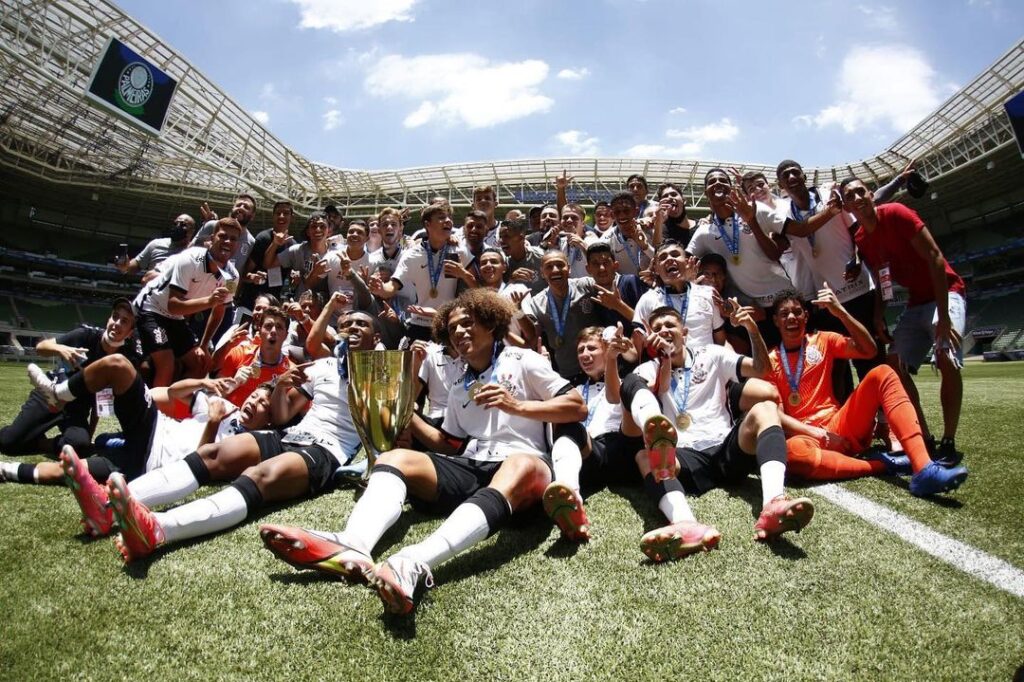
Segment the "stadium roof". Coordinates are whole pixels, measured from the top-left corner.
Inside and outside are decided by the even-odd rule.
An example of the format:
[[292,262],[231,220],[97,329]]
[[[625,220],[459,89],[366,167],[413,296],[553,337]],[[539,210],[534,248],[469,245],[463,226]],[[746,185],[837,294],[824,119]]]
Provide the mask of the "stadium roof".
[[[28,176],[90,191],[110,189],[143,202],[178,206],[204,199],[223,199],[239,191],[251,191],[269,201],[288,199],[305,210],[331,203],[348,206],[360,214],[393,204],[422,205],[435,195],[445,195],[456,206],[469,204],[475,184],[497,185],[502,205],[538,203],[554,195],[550,180],[565,169],[575,177],[575,197],[586,202],[622,189],[624,178],[635,172],[644,174],[652,185],[669,180],[682,185],[691,205],[702,205],[701,183],[706,170],[718,166],[774,172],[774,165],[718,160],[657,160],[602,158],[562,158],[484,162],[378,171],[340,169],[306,159],[279,140],[176,51],[113,4],[95,0],[0,0],[0,176]],[[1001,105],[1024,87],[1024,39],[892,145],[869,159],[807,170],[815,182],[854,174],[884,183],[915,157],[922,172],[934,183],[975,162],[1013,149],[1013,133]],[[112,34],[180,82],[161,136],[152,136],[87,103],[84,95],[93,67]],[[1001,179],[1010,190],[1016,172]]]

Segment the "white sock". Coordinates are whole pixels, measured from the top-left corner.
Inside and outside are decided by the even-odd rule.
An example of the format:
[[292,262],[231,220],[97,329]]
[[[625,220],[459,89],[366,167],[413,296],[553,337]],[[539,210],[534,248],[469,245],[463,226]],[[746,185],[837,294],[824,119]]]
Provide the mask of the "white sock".
[[0,461],[0,480],[4,480],[14,482],[18,480],[17,475],[20,462],[4,461]]
[[164,533],[165,542],[169,544],[191,538],[213,533],[230,528],[241,523],[247,517],[248,511],[245,499],[240,491],[233,486],[228,486],[214,494],[162,513],[155,513],[156,518]]
[[58,399],[64,402],[70,402],[76,399],[69,389],[69,382],[65,380],[55,384],[54,389]]
[[381,536],[400,518],[407,491],[406,483],[399,477],[387,471],[378,471],[370,475],[366,490],[355,506],[348,519],[345,529],[336,535],[337,541],[370,555]]
[[659,402],[655,395],[648,389],[641,389],[634,395],[630,410],[630,412],[636,424],[642,428],[648,418],[661,414],[661,407]]
[[582,463],[582,455],[579,447],[571,438],[563,436],[557,439],[553,445],[551,450],[554,475],[554,480],[565,484],[578,493],[580,487],[579,476]]
[[784,494],[785,463],[777,461],[768,461],[760,466],[760,476],[762,488],[763,505],[767,505],[771,500],[780,495]]
[[474,503],[462,503],[437,530],[420,543],[402,549],[396,555],[422,562],[433,568],[487,538],[489,531],[488,523],[482,509]]
[[683,492],[679,490],[669,490],[658,502],[658,508],[665,516],[671,524],[683,521],[695,521],[695,518]]
[[134,497],[148,507],[170,504],[185,498],[199,488],[199,484],[189,466],[184,460],[180,460],[146,473],[129,483],[129,489]]

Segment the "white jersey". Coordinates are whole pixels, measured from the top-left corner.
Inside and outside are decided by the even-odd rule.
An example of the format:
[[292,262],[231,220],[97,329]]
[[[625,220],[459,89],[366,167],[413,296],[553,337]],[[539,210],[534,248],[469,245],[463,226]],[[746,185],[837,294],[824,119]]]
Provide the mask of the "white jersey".
[[[694,351],[687,347],[684,360],[685,365],[690,371],[689,393],[685,402],[685,410],[693,421],[688,429],[678,432],[677,446],[700,450],[705,450],[718,447],[724,441],[732,427],[732,417],[728,409],[727,385],[729,381],[740,379],[740,364],[742,357],[724,346],[708,345]],[[675,368],[672,373],[675,386],[674,397],[671,384],[658,396],[663,414],[674,423],[684,399],[686,371],[682,368]],[[635,373],[649,383],[657,376],[658,361],[648,361],[636,368]]]
[[282,442],[299,445],[318,444],[329,451],[341,465],[347,464],[355,455],[361,443],[351,417],[348,394],[348,380],[339,375],[340,362],[335,356],[318,360],[304,370],[308,380],[298,388],[313,403],[299,423],[285,431]]
[[642,250],[634,239],[625,237],[617,225],[603,234],[598,240],[608,243],[611,248],[613,257],[619,264],[618,274],[628,274],[639,275],[639,271],[648,269],[654,257],[654,249],[648,240],[646,250]]
[[[839,300],[844,303],[875,288],[867,268],[862,268],[857,278],[851,282],[845,282],[845,266],[854,256],[854,245],[849,230],[854,221],[852,214],[843,212],[833,217],[810,237],[803,238],[787,235],[793,251],[793,258],[799,262],[794,269],[798,274],[803,267],[809,271],[815,286],[814,294],[827,281]],[[790,198],[780,199],[772,216],[774,223],[771,231],[781,231],[787,219],[798,221],[806,221],[808,216],[818,214],[828,206],[825,200],[818,201],[813,192],[811,196],[814,209],[809,213],[801,212],[800,220]],[[834,185],[830,184],[822,187],[820,196],[828,197]],[[798,281],[797,285],[802,287],[803,283]]]
[[[686,249],[690,254],[699,258],[709,253],[715,253],[725,258],[729,278],[738,289],[761,307],[770,307],[776,294],[792,287],[792,283],[780,263],[766,256],[749,226],[738,215],[734,215],[737,240],[733,241],[733,222],[731,218],[718,223],[715,217],[702,219],[698,224]],[[775,226],[771,219],[773,211],[763,204],[757,203],[758,224]],[[729,245],[738,251],[735,256]]]
[[[456,380],[451,389],[442,430],[456,438],[469,439],[462,456],[479,461],[502,461],[514,452],[542,456],[548,451],[545,436],[546,422],[513,415],[496,408],[485,409],[469,398],[466,383],[474,377],[464,375]],[[544,358],[532,350],[514,347],[505,347],[497,358],[496,367],[486,368],[479,379],[484,383],[498,382],[515,398],[521,400],[549,400],[570,386],[568,382],[554,371]]]
[[650,314],[659,307],[670,306],[681,313],[685,307],[684,326],[688,329],[687,344],[695,348],[714,343],[713,333],[725,324],[718,307],[714,303],[714,291],[712,287],[690,283],[682,293],[663,287],[652,288],[641,296],[634,310],[633,322],[648,325]]
[[622,407],[621,402],[613,404],[608,401],[606,393],[606,384],[603,380],[597,381],[588,380],[587,382],[576,387],[588,408],[588,417],[585,423],[588,434],[592,439],[605,434],[617,432],[621,429],[622,415]]
[[158,410],[149,453],[145,467],[147,472],[182,459],[198,448],[200,440],[209,420],[209,402],[214,401],[225,402],[225,407],[231,412],[221,421],[213,442],[219,442],[228,437],[246,431],[241,423],[239,409],[218,396],[209,397],[204,393],[198,392],[194,395],[192,407],[192,417],[180,421],[166,415]]
[[[458,279],[444,277],[440,251],[432,252],[434,267],[442,269],[436,283],[436,295],[432,295],[432,288],[427,255],[428,244],[424,241],[404,250],[394,272],[393,279],[401,282],[401,292],[415,292],[417,305],[437,309],[445,302],[455,298]],[[470,256],[463,248],[449,245],[446,254],[457,256],[461,265],[465,266],[470,261]],[[410,315],[409,324],[430,327],[433,318],[428,316]]]
[[465,362],[457,357],[453,357],[444,351],[444,346],[431,342],[428,346],[428,352],[420,367],[418,377],[427,390],[428,412],[426,416],[432,419],[442,417],[445,413],[452,385],[465,374]]
[[[341,250],[330,250],[325,257],[328,263],[327,280],[327,285],[329,293],[340,291],[350,296],[353,300],[341,308],[339,312],[347,312],[353,310],[354,300],[354,287],[350,280],[342,274],[342,261]],[[360,269],[364,267],[369,270],[371,263],[370,253],[364,249],[360,259],[350,260],[351,272],[360,273]]]
[[239,280],[238,272],[230,261],[218,269],[214,270],[206,247],[192,247],[163,261],[158,276],[145,285],[132,303],[139,312],[152,312],[171,319],[184,319],[183,315],[173,315],[168,310],[169,296],[172,288],[184,292],[186,301],[208,296],[228,280]]

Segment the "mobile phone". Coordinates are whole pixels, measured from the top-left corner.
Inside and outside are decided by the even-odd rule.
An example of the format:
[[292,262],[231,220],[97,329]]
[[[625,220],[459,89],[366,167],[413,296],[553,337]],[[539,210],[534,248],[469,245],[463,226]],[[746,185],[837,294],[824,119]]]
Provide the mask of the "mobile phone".
[[252,318],[252,313],[243,313],[239,319],[239,326],[246,326],[251,322]]
[[[459,264],[460,260],[457,254],[451,253],[447,253],[444,257],[444,261],[450,261]],[[450,275],[446,274],[443,276],[446,278],[453,278],[455,277]],[[443,268],[443,262],[442,265]]]
[[119,253],[117,257],[117,263],[122,264],[128,263],[129,259],[128,252],[128,243],[120,243],[119,246]]

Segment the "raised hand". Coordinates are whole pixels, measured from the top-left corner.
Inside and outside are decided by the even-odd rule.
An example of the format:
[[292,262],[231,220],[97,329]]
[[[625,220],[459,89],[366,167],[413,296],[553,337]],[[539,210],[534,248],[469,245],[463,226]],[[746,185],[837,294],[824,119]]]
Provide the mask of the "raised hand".
[[826,309],[833,315],[837,314],[841,306],[834,292],[826,280],[823,284],[823,288],[819,290],[817,296],[812,302],[817,307]]

